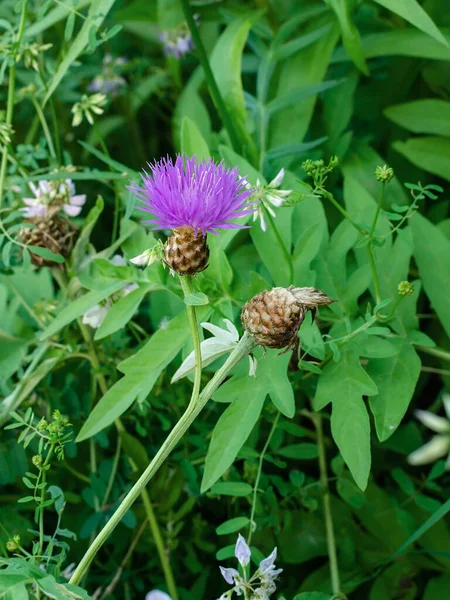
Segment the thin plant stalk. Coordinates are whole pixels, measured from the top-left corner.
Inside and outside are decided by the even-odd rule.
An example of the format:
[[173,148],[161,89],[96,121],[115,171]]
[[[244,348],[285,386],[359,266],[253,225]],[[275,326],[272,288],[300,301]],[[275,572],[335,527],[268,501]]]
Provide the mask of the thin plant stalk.
[[241,144],[231,117],[226,107],[222,96],[211,68],[207,54],[197,28],[190,4],[189,0],[181,0],[182,9],[196,49],[199,61],[203,69],[208,87],[212,98],[216,106],[224,126],[228,133],[233,147],[236,152],[240,152],[241,148]]
[[317,441],[319,456],[320,481],[323,492],[323,501],[327,546],[329,560],[331,581],[333,594],[337,596],[341,596],[339,568],[338,564],[332,512],[331,508],[330,495],[328,483],[327,468],[324,437],[323,433],[322,418],[319,414],[315,413],[310,415],[316,429],[317,435]]
[[259,483],[262,472],[262,468],[265,455],[269,446],[273,435],[276,429],[281,412],[278,411],[273,423],[265,444],[262,451],[260,455],[257,474],[254,485],[252,502],[252,506],[250,520],[249,531],[247,540],[247,544],[250,546],[254,528],[254,519],[255,515],[256,507],[257,496]]
[[294,282],[294,272],[292,258],[289,251],[286,247],[280,234],[277,228],[274,220],[272,216],[268,210],[265,210],[265,214],[267,217],[276,238],[279,246],[285,259],[289,272],[289,283],[291,286]]
[[[191,407],[196,403],[200,391],[202,367],[201,348],[198,323],[195,306],[187,305],[187,311],[190,328],[194,346],[195,366],[194,383],[191,397],[189,407]],[[185,298],[193,292],[192,279],[190,276],[179,276],[180,282]]]
[[57,158],[52,138],[45,115],[41,107],[35,98],[31,95],[31,100],[35,109],[41,125],[49,150],[51,156],[55,163],[57,162]]
[[100,532],[81,560],[71,578],[70,583],[77,585],[100,549],[138,497],[143,489],[162,465],[214,393],[229,373],[241,359],[248,355],[256,345],[253,338],[245,333],[224,364],[215,374],[200,395],[196,404],[187,408],[185,412],[169,434],[157,453],[136,483],[128,493],[110,519]]

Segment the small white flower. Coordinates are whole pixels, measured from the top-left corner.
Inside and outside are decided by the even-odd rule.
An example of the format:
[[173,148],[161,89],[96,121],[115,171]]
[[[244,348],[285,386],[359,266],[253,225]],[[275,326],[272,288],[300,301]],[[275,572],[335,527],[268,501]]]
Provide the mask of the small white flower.
[[235,555],[242,567],[246,567],[249,563],[251,555],[251,551],[246,541],[243,536],[239,533],[235,548]]
[[61,573],[61,576],[68,581],[69,581],[75,571],[76,563],[72,562],[74,563],[70,563]]
[[56,182],[44,180],[39,181],[37,186],[30,182],[29,186],[34,195],[34,198],[22,198],[26,207],[21,209],[26,218],[41,217],[45,217],[51,206],[58,206],[63,208],[67,215],[73,217],[78,216],[86,200],[86,195],[76,195],[75,187],[71,179],[67,179],[57,187]]
[[126,259],[122,256],[117,254],[118,255],[115,255],[110,259],[111,263],[115,266],[125,266],[128,264],[127,263]]
[[106,316],[108,312],[108,308],[97,304],[89,309],[83,316],[82,323],[90,326],[95,329],[100,327]]
[[408,456],[408,463],[415,466],[434,462],[440,458],[447,456],[446,465],[446,470],[450,470],[450,395],[443,395],[443,403],[447,418],[442,417],[428,411],[420,410],[415,411],[416,418],[427,427],[438,434],[434,436],[431,440]]
[[145,597],[145,600],[172,600],[170,596],[166,593],[162,591],[156,589],[147,593]]
[[276,214],[272,207],[273,206],[277,208],[281,207],[286,198],[292,193],[292,190],[281,190],[277,189],[281,184],[284,178],[285,172],[283,167],[276,176],[267,186],[261,185],[260,181],[257,179],[255,190],[250,200],[257,202],[253,215],[253,220],[255,221],[259,219],[262,230],[266,232],[265,212],[267,212],[275,219]]

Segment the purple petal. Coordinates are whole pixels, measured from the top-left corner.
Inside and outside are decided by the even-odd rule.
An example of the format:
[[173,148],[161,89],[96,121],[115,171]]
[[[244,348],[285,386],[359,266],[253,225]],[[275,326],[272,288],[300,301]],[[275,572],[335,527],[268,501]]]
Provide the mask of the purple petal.
[[243,567],[247,566],[250,560],[251,555],[251,551],[246,541],[240,533],[235,547],[235,555],[238,560]]
[[222,575],[227,583],[231,585],[234,585],[234,576],[238,576],[239,578],[239,574],[237,570],[233,568],[225,568],[221,566],[219,566]]
[[277,548],[275,547],[271,554],[260,562],[259,567],[262,572],[264,572],[270,569],[274,564],[276,559],[277,553]]

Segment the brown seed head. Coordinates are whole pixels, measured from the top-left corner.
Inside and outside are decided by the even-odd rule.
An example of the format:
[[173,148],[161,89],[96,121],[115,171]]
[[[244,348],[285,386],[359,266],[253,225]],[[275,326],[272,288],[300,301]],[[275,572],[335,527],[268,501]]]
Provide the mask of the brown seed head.
[[206,242],[206,236],[200,232],[196,234],[193,228],[188,226],[173,229],[173,233],[166,241],[164,252],[164,262],[174,271],[181,275],[192,275],[202,271],[208,267],[209,249]]
[[255,339],[259,345],[272,348],[294,348],[298,339],[297,335],[299,328],[303,321],[307,310],[315,311],[318,306],[330,304],[334,301],[321,291],[315,288],[297,288],[291,286],[288,288],[276,287],[258,294],[245,304],[242,310],[241,319],[244,327]]
[[306,309],[287,288],[276,287],[271,290],[265,291],[258,294],[245,304],[242,310],[241,319],[244,327],[255,339],[259,345],[272,348],[281,348],[294,345],[298,330],[303,321]]
[[[23,229],[20,234],[21,241],[26,244],[48,249],[56,254],[60,254],[66,258],[69,256],[78,234],[78,229],[71,222],[56,211],[43,218],[41,217],[34,217],[26,220],[26,222],[34,224],[36,228],[30,229]],[[55,266],[55,262],[44,258],[30,251],[31,262],[39,267],[48,266]]]

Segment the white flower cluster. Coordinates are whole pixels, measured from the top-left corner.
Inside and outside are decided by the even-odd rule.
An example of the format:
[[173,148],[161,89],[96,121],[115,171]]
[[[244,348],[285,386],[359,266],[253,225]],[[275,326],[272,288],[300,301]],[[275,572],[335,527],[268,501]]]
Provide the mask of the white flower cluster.
[[[285,172],[283,168],[282,168],[273,180],[266,186],[261,184],[259,180],[257,180],[254,192],[249,200],[256,203],[253,215],[253,219],[255,222],[259,218],[262,230],[266,232],[266,224],[264,211],[267,211],[271,216],[275,218],[276,214],[272,207],[273,206],[279,208],[290,194],[292,193],[292,190],[282,190],[278,189],[284,178]],[[251,188],[253,187],[249,183],[247,187]]]
[[221,573],[227,583],[234,586],[232,589],[222,594],[218,600],[229,600],[235,592],[238,597],[243,594],[250,600],[269,600],[270,596],[276,591],[276,580],[283,569],[276,569],[275,564],[277,553],[276,547],[269,556],[261,561],[257,570],[251,577],[247,578],[246,568],[250,561],[251,551],[244,538],[239,534],[235,549],[235,556],[243,569],[243,577],[235,568],[225,568],[220,566]]
[[431,430],[437,433],[428,443],[416,450],[408,456],[408,463],[415,466],[436,462],[439,458],[446,457],[446,470],[450,470],[450,395],[446,393],[443,397],[444,410],[447,418],[436,415],[430,411],[418,410],[415,411],[415,417]]
[[55,181],[40,180],[36,185],[30,181],[29,186],[35,197],[26,198],[22,198],[27,207],[20,209],[23,211],[26,218],[41,217],[45,217],[52,207],[60,205],[66,214],[72,217],[78,216],[86,200],[86,195],[76,195],[75,187],[71,179],[66,179],[64,182],[59,184]]
[[[239,339],[239,335],[238,331],[232,322],[227,319],[223,319],[227,329],[223,329],[215,325],[205,322],[201,323],[202,327],[214,335],[213,336],[201,342],[201,350],[202,366],[204,367],[210,364],[218,358],[230,352],[237,346]],[[191,352],[179,368],[175,373],[170,383],[172,383],[194,372],[195,368],[195,353]],[[252,376],[256,375],[257,361],[254,357],[249,355],[249,375]]]
[[[96,329],[100,327],[109,311],[112,305],[110,297],[108,298],[105,304],[97,304],[90,308],[83,316],[82,320],[83,324],[89,325],[92,328]],[[126,296],[135,290],[139,287],[136,283],[125,284],[114,296],[122,297]],[[127,262],[124,257],[115,254],[111,259],[112,264],[116,266],[126,266]]]

